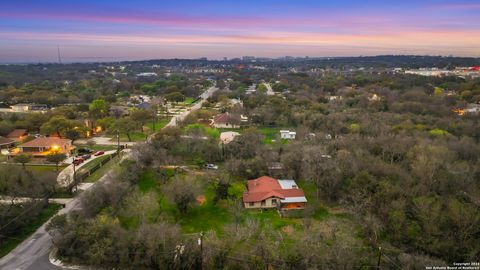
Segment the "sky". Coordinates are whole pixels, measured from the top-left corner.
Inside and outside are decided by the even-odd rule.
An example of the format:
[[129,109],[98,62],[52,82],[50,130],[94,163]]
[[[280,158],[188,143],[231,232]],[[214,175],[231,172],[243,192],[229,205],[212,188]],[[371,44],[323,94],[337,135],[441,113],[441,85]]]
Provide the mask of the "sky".
[[480,1],[445,0],[365,0],[361,1],[347,0],[323,1],[319,0],[179,0],[172,1],[152,0],[121,1],[115,0],[0,0],[0,62],[57,62],[57,50],[59,46],[63,62],[138,60],[168,58],[200,58],[219,59],[246,56],[269,57],[292,56],[308,56],[313,57],[400,54],[468,56],[480,57]]

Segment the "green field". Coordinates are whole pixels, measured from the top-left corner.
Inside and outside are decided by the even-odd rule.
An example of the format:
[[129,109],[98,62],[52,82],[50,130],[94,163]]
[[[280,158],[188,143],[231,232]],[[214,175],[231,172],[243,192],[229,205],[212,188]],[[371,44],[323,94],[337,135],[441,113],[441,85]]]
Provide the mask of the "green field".
[[83,174],[86,173],[99,164],[104,161],[111,158],[111,155],[105,155],[101,156],[89,161],[87,159],[87,163],[77,170],[78,175],[79,174]]
[[96,145],[89,146],[85,144],[75,144],[76,148],[84,148],[89,149],[95,151],[103,151],[116,150],[117,148],[117,146],[115,145],[100,145],[94,144]]
[[170,122],[171,118],[161,118],[163,119],[158,119],[155,123],[155,129],[153,128],[153,124],[154,123],[150,122],[145,125],[147,126],[149,130],[154,132],[159,130],[166,126],[169,122]]
[[106,163],[101,167],[94,172],[83,181],[91,183],[96,182],[104,175],[112,169],[117,165],[119,164],[119,156],[115,157]]
[[184,104],[189,105],[193,103],[195,99],[192,97],[187,97],[184,102]]
[[46,208],[42,210],[40,214],[34,221],[30,223],[25,226],[14,235],[10,236],[11,237],[4,241],[0,247],[0,258],[6,255],[18,245],[26,239],[32,234],[41,226],[46,222],[54,215],[57,213],[61,206],[57,204],[49,204]]
[[[137,185],[137,191],[132,195],[135,202],[142,201],[141,196],[153,196],[158,204],[156,208],[148,213],[148,220],[154,222],[160,218],[168,220],[181,226],[182,232],[187,233],[194,233],[205,231],[213,230],[222,235],[225,226],[235,224],[235,210],[231,207],[234,203],[233,198],[237,198],[237,202],[241,201],[242,195],[245,189],[245,182],[241,181],[232,182],[228,191],[230,199],[223,199],[214,204],[215,188],[213,184],[204,182],[203,178],[198,178],[201,189],[200,195],[204,195],[205,201],[203,204],[195,203],[191,206],[186,214],[180,214],[173,202],[169,201],[162,192],[162,185],[175,174],[174,170],[170,170],[165,174],[168,178],[161,178],[154,172],[150,170],[143,173]],[[304,215],[304,211],[292,211],[292,215],[288,217],[282,217],[275,209],[269,210],[247,210],[241,207],[238,218],[240,224],[244,224],[249,220],[254,220],[262,227],[266,226],[271,227],[276,230],[283,231],[286,227],[290,231],[301,233]],[[328,208],[323,206],[315,200],[315,186],[310,182],[303,182],[299,181],[299,186],[304,188],[310,204],[314,207],[314,211],[309,214],[313,223],[320,226],[322,222],[345,223],[345,229],[350,229],[354,226],[352,221],[344,216],[330,213]],[[141,215],[133,214],[131,206],[127,203],[126,207],[118,217],[122,225],[126,228],[136,228],[141,222]],[[190,176],[195,177],[196,173],[194,173]],[[188,175],[193,172],[191,170]]]

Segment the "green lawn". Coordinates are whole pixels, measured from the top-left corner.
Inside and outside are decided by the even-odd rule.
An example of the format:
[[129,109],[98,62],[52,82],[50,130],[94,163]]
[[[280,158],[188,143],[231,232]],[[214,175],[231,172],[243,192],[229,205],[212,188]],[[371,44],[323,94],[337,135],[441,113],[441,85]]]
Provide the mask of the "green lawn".
[[274,142],[273,140],[279,141],[280,140],[282,144],[284,144],[288,143],[288,140],[280,139],[280,130],[287,129],[289,128],[268,127],[259,127],[257,129],[260,134],[264,135],[264,138],[263,143],[266,144],[273,144]]
[[[141,132],[134,132],[130,134],[131,141],[134,142],[145,141],[147,136],[147,135]],[[129,141],[128,136],[127,136],[124,134],[120,136],[121,143],[122,142],[127,142]]]
[[192,97],[187,97],[184,102],[187,106],[188,105],[193,103],[195,99]]
[[24,227],[20,230],[14,235],[10,236],[11,237],[4,241],[0,247],[0,258],[6,255],[18,245],[22,242],[32,234],[42,225],[49,220],[52,216],[56,214],[61,207],[60,205],[56,204],[51,204],[44,208],[38,217],[32,222]]
[[89,146],[85,144],[75,144],[76,148],[84,148],[89,149],[95,151],[103,151],[116,150],[117,148],[117,146],[115,145],[97,145]]
[[[26,164],[26,168],[31,171],[36,172],[53,172],[57,173],[56,167],[55,164],[49,165],[30,165]],[[59,165],[58,168],[58,172],[64,169],[67,165]],[[19,166],[21,166],[20,164]]]
[[85,179],[84,182],[87,182],[92,183],[98,181],[98,180],[115,166],[119,164],[119,157],[117,156],[111,160],[98,169]]
[[[137,196],[154,196],[158,204],[158,209],[148,213],[148,222],[155,222],[161,220],[179,224],[183,233],[196,233],[204,231],[214,230],[219,235],[223,234],[225,226],[234,224],[235,220],[233,209],[229,207],[230,199],[220,200],[214,205],[215,190],[214,184],[205,182],[203,178],[197,178],[202,187],[200,194],[205,196],[205,202],[200,205],[197,201],[192,205],[186,214],[180,214],[175,205],[164,196],[161,189],[164,182],[176,173],[173,169],[165,170],[164,178],[153,170],[144,171],[137,185]],[[249,209],[240,209],[240,224],[246,224],[248,220],[256,220],[261,227],[272,228],[283,234],[286,241],[303,233],[303,219],[306,212],[300,211],[292,211],[290,217],[282,217],[276,209],[265,210]],[[315,200],[315,186],[312,182],[299,181],[299,186],[304,188],[310,205],[315,208],[310,214],[312,226],[323,228],[333,226],[332,224],[341,224],[339,237],[350,236],[356,234],[354,222],[348,217],[334,212],[330,212],[330,208],[324,206]],[[120,222],[124,228],[134,228],[140,225],[141,216],[132,213],[128,203],[124,211],[117,216]],[[230,196],[240,199],[245,189],[245,181],[234,181],[228,190]],[[198,177],[198,172],[186,172],[190,177]],[[135,197],[135,202],[139,199]]]
[[108,159],[110,159],[111,155],[104,155],[89,161],[87,159],[87,163],[80,168],[79,168],[77,172],[79,175],[82,174],[86,173],[99,164],[104,161]]
[[150,170],[149,170],[145,172],[144,172],[139,181],[137,185],[138,185],[139,190],[144,193],[145,193],[151,190],[157,186],[157,180],[154,178],[156,177],[154,172]]
[[145,125],[146,126],[150,129],[149,130],[154,132],[159,130],[166,126],[169,122],[170,122],[171,118],[161,118],[163,119],[158,119],[155,123],[155,130],[153,127],[153,122],[150,122]]
[[[32,172],[36,175],[38,176],[51,177],[56,178],[59,172],[65,168],[67,166],[63,165],[59,166],[57,171],[55,165],[32,165],[26,164],[25,169]],[[7,164],[9,165],[4,164],[0,164],[0,169],[4,166],[13,166],[22,167],[22,165],[18,164]]]
[[203,231],[214,230],[218,232],[221,232],[224,225],[232,222],[233,218],[225,204],[220,208],[221,203],[214,204],[213,201],[215,194],[215,192],[212,185],[208,185],[205,191],[204,195],[206,200],[203,205],[193,207],[184,215],[177,214],[176,217],[177,222],[182,226],[182,230],[186,233],[191,233]]

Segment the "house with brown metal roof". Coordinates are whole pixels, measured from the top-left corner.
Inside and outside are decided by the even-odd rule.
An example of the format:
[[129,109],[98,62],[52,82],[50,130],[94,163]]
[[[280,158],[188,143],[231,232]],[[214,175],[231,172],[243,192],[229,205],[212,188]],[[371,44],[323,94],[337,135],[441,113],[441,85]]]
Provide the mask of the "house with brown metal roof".
[[299,188],[294,180],[278,180],[268,176],[264,176],[252,180],[248,180],[247,185],[247,190],[243,195],[243,202],[246,209],[259,209],[278,208],[283,210],[296,209],[304,209],[306,205],[307,201],[303,190]]
[[18,142],[24,141],[23,140],[28,134],[27,130],[25,129],[15,129],[6,136],[7,138],[12,139]]
[[69,139],[64,139],[56,137],[40,137],[28,142],[22,144],[18,146],[18,151],[14,151],[12,154],[14,155],[20,153],[27,153],[31,154],[35,157],[44,157],[52,153],[61,153],[65,154],[69,156],[74,148],[74,147]]
[[16,141],[12,139],[3,137],[0,136],[0,149],[2,149],[7,148],[7,149],[15,145]]
[[240,115],[233,114],[226,112],[228,113],[225,113],[219,114],[214,117],[212,122],[212,126],[216,128],[239,128],[240,126],[241,120],[242,122]]

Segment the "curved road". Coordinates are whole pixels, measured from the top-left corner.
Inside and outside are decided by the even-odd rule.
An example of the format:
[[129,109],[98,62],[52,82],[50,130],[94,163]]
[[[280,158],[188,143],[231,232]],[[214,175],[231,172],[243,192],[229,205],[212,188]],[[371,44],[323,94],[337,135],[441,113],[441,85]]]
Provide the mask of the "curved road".
[[[54,270],[71,269],[69,268],[56,266],[50,263],[49,255],[53,245],[52,239],[46,230],[45,230],[47,222],[40,227],[36,232],[20,244],[7,255],[0,259],[0,269],[5,270]],[[200,96],[201,100],[194,105],[186,112],[178,116],[173,117],[171,121],[165,126],[176,126],[178,121],[182,121],[191,112],[200,109],[205,101],[216,91],[219,89],[214,86],[208,89]],[[67,203],[65,208],[61,209],[58,214],[65,214],[80,208],[80,202],[81,194],[74,198],[68,203]],[[105,180],[107,175],[104,175],[97,183]]]

